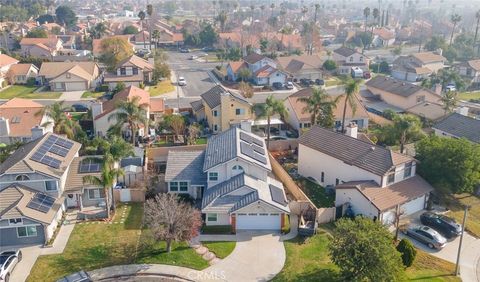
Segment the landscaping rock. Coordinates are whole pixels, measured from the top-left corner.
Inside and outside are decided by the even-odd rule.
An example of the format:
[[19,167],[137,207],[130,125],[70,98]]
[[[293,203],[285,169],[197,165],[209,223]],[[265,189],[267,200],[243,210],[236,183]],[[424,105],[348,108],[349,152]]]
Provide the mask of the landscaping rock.
[[210,261],[216,258],[215,254],[211,252],[207,251],[202,257],[204,260],[209,261]]
[[195,250],[197,254],[202,255],[203,255],[208,252],[208,249],[206,247],[202,246],[196,249]]
[[211,260],[207,263],[209,263],[209,265],[213,265],[216,264],[222,260],[220,259],[215,257],[215,258]]

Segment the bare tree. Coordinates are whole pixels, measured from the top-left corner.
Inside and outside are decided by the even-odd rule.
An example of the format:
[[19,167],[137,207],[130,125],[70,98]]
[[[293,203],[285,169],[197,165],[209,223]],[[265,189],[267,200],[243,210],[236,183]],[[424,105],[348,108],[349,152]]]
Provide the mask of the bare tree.
[[188,138],[187,136],[188,145],[195,145],[199,136],[200,132],[200,129],[198,125],[194,124],[193,124],[189,126],[188,127]]
[[168,123],[169,123],[169,125],[174,132],[178,140],[179,136],[184,136],[185,126],[185,122],[184,118],[180,115],[172,115],[171,118]]
[[180,200],[176,194],[158,194],[154,199],[147,200],[145,206],[145,222],[150,229],[155,240],[160,241],[166,241],[166,248],[168,253],[171,253],[172,242],[186,241],[190,240],[199,234],[199,230],[202,224],[201,215],[200,211],[191,206],[190,204]]
[[239,90],[242,96],[243,96],[246,98],[252,98],[254,94],[254,90],[253,89],[248,82],[243,82],[243,81],[239,83]]

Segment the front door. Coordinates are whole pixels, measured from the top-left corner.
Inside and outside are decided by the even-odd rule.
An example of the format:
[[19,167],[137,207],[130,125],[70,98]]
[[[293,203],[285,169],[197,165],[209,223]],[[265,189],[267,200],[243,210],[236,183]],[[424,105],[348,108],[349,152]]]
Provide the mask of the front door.
[[77,194],[68,194],[66,198],[67,198],[67,207],[70,208],[79,208],[80,205],[79,200],[79,195]]
[[196,189],[196,198],[198,199],[202,199],[203,195],[204,186],[197,186]]

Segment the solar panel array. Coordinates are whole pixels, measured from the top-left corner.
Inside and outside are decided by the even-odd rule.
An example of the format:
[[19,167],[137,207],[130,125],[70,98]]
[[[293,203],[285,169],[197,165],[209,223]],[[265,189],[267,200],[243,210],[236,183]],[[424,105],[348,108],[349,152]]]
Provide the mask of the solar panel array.
[[272,200],[277,203],[283,206],[285,206],[288,204],[283,192],[282,189],[270,184],[269,186],[271,194]]
[[57,155],[63,157],[67,156],[69,149],[71,149],[74,143],[73,142],[57,136],[51,134],[47,139],[33,155],[32,154],[31,160],[33,160],[57,169],[60,167],[61,161],[55,158],[45,155],[49,152]]
[[52,197],[44,194],[38,193],[36,193],[29,203],[27,205],[28,208],[34,209],[44,213],[47,213],[53,205],[54,201],[55,203],[55,198]]
[[240,146],[241,153],[261,163],[266,164],[267,164],[267,160],[265,156],[254,151],[253,146],[256,146],[254,145],[250,145],[244,142],[242,142],[241,141]]
[[240,132],[240,139],[246,142],[251,144],[252,143],[257,145],[258,146],[263,147],[263,142],[260,140],[259,140],[256,138],[249,135],[244,132]]
[[87,159],[82,161],[79,167],[79,172],[82,173],[86,173],[99,172],[101,167],[101,165],[99,161]]

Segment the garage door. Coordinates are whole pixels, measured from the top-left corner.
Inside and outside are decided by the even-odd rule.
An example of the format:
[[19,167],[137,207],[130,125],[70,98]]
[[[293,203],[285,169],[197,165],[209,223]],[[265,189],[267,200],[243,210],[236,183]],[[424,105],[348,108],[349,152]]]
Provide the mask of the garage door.
[[406,203],[403,206],[402,204],[402,209],[404,210],[406,215],[409,215],[416,212],[424,209],[425,200],[425,196],[422,196],[418,198]]
[[77,91],[86,90],[86,83],[84,82],[68,82],[70,83],[66,83],[66,91]]
[[257,214],[251,213],[247,214],[237,214],[236,219],[236,229],[264,230],[280,230],[281,226],[281,218],[279,213],[259,213]]

